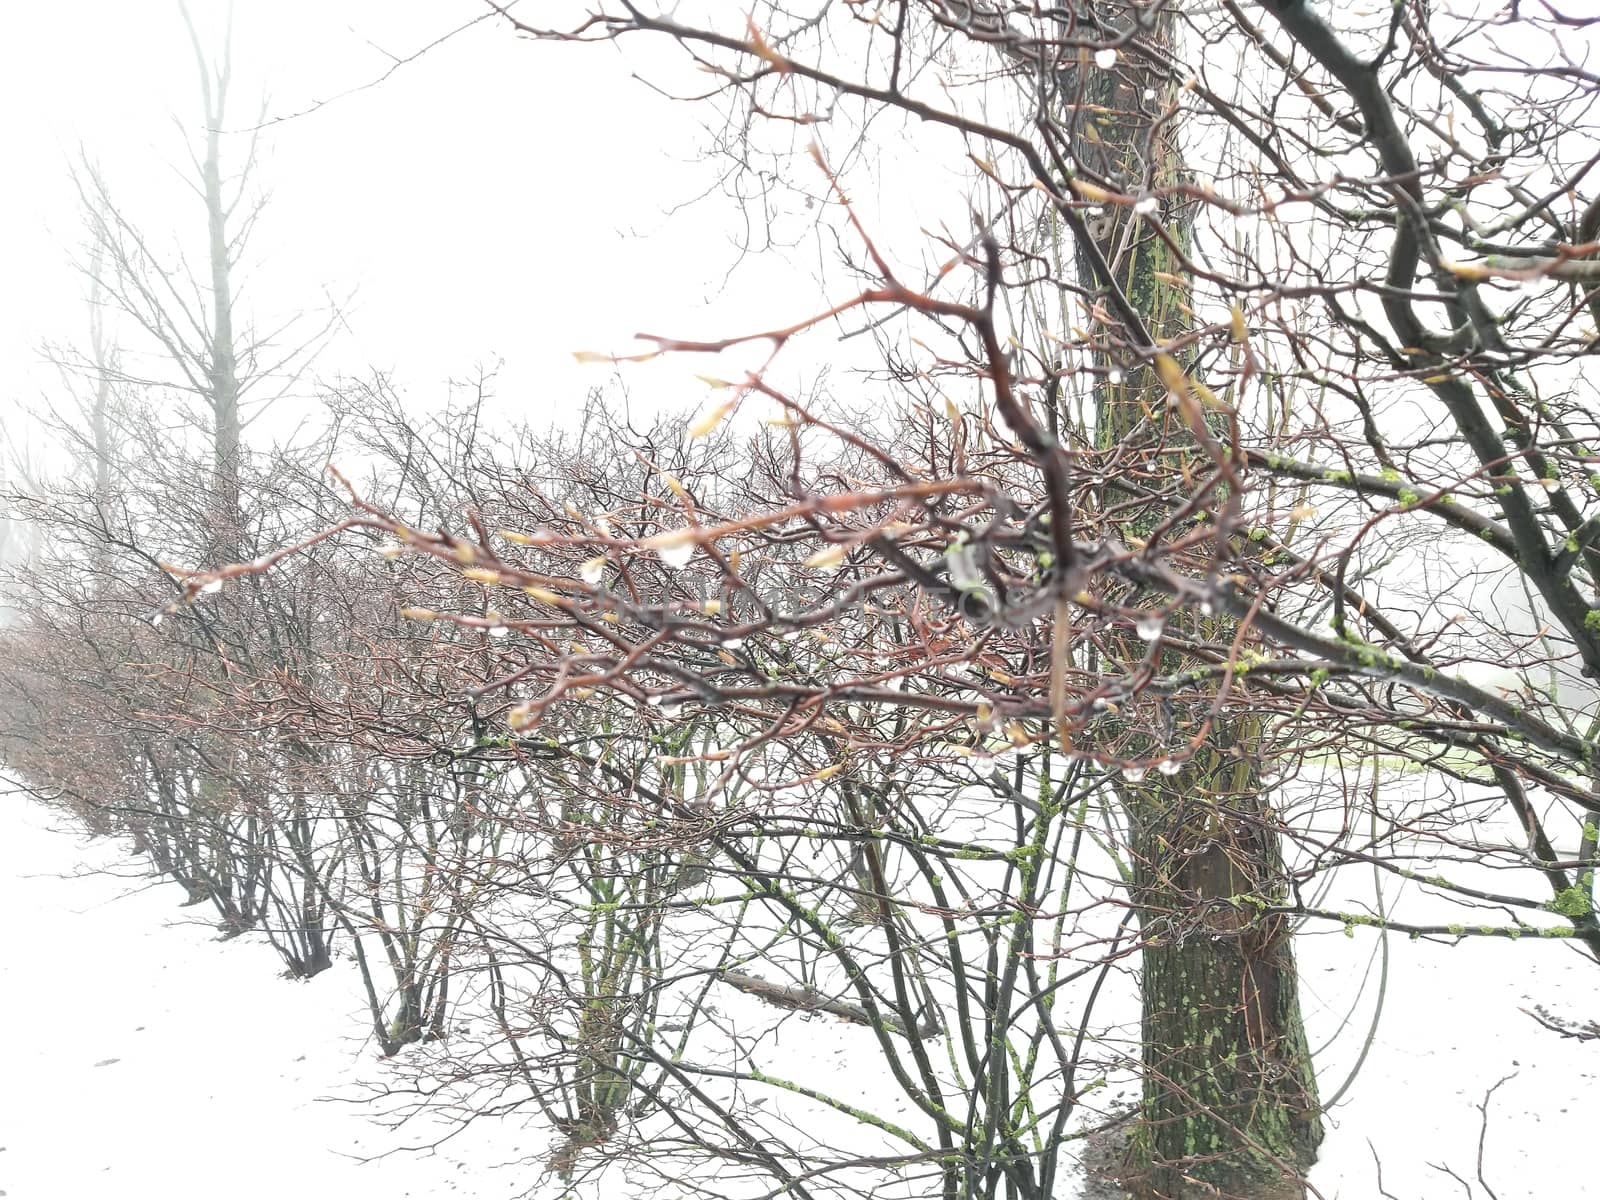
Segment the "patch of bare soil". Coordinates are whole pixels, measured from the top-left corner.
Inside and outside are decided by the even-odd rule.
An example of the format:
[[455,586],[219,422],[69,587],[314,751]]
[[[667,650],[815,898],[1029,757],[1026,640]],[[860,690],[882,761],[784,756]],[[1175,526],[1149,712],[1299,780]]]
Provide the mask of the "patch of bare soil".
[[1126,1160],[1134,1112],[1130,1109],[1120,1120],[1088,1135],[1080,1162],[1084,1173],[1083,1200],[1133,1200],[1134,1195],[1121,1180],[1127,1171]]
[[[1116,1121],[1093,1132],[1086,1138],[1080,1164],[1084,1175],[1083,1200],[1140,1200],[1149,1193],[1139,1191],[1139,1173],[1130,1169],[1127,1163],[1129,1143],[1134,1127],[1134,1111],[1130,1109]],[[1298,1181],[1285,1180],[1277,1184],[1264,1184],[1251,1200],[1305,1200],[1305,1190]]]

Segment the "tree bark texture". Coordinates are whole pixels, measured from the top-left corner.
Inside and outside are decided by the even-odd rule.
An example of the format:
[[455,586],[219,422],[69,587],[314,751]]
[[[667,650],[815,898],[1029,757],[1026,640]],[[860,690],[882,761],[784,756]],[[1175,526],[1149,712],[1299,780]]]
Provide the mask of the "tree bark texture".
[[[1303,1196],[1295,1176],[1312,1162],[1323,1134],[1313,1069],[1305,1038],[1290,933],[1282,918],[1262,915],[1285,891],[1279,832],[1260,772],[1261,725],[1252,715],[1221,713],[1206,742],[1171,776],[1155,773],[1120,785],[1131,832],[1134,893],[1143,931],[1142,978],[1143,1100],[1127,1181],[1152,1198]],[[1060,78],[1064,120],[1076,159],[1121,193],[1144,197],[1183,182],[1179,127],[1182,79],[1157,66],[1161,54],[1123,52],[1114,67],[1102,70],[1086,55]],[[1150,213],[1110,205],[1089,224],[1105,261],[1156,339],[1173,339],[1190,325],[1186,264],[1193,218],[1188,200],[1169,190]],[[1170,490],[1186,465],[1204,465],[1155,371],[1114,348],[1110,328],[1096,391],[1098,443],[1133,450],[1146,476],[1133,482],[1152,491]],[[1147,709],[1132,751],[1153,759],[1182,748],[1212,708],[1207,698]],[[1158,51],[1175,43],[1177,0],[1155,14],[1144,9],[1140,41]],[[1202,638],[1231,640],[1235,630],[1218,618],[1174,612],[1169,625]],[[1104,285],[1081,252],[1078,275],[1091,296]],[[1126,24],[1121,5],[1100,4],[1101,29]],[[1160,519],[1153,503],[1148,518],[1134,517],[1127,533],[1139,537]],[[1193,666],[1169,649],[1161,655],[1162,672]],[[1157,742],[1162,727],[1169,729],[1167,746]]]

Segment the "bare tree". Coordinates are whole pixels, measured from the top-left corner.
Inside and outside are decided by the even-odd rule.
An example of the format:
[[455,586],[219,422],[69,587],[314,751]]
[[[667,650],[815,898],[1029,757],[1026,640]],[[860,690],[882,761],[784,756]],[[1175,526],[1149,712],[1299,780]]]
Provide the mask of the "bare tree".
[[[263,504],[231,564],[161,573],[149,560],[112,606],[66,573],[41,580],[0,682],[46,715],[8,731],[4,753],[38,792],[143,836],[211,901],[271,922],[308,963],[337,926],[360,953],[377,1043],[419,1067],[410,1096],[470,1118],[527,1109],[549,1124],[542,1162],[574,1186],[748,1193],[1049,1200],[1086,1146],[1131,1124],[1131,1150],[1108,1173],[1149,1200],[1301,1196],[1323,1116],[1298,1010],[1291,937],[1298,928],[1499,941],[1508,955],[1600,954],[1594,904],[1600,515],[1591,292],[1600,218],[1585,120],[1600,83],[1558,51],[1591,28],[1553,9],[1464,16],[1417,2],[1324,18],[1305,4],[1082,3],[1054,10],[928,2],[703,18],[628,5],[527,35],[561,43],[654,37],[677,47],[748,144],[802,127],[850,148],[799,156],[850,283],[825,310],[715,338],[647,337],[634,358],[770,347],[773,361],[832,329],[878,340],[882,365],[848,398],[792,394],[766,368],[718,380],[705,412],[646,424],[593,404],[577,432],[487,434],[474,404],[418,428],[379,381],[336,399],[338,432],[358,439],[372,472],[323,482],[298,467],[241,475],[240,508]],[[970,225],[911,234],[849,200],[890,117],[934,125],[974,174]],[[215,508],[216,491],[148,485],[140,510],[163,538]],[[56,528],[88,539],[83,506],[60,504]],[[1554,1047],[1577,1024],[1546,1012]],[[1373,876],[1417,893],[1398,908]],[[902,262],[908,236],[930,264]]]
[[[338,322],[338,313],[331,304],[316,327],[304,332],[300,316],[261,330],[236,310],[240,271],[267,198],[255,186],[262,122],[251,124],[239,167],[230,171],[224,163],[233,78],[231,4],[219,59],[209,56],[186,3],[178,5],[194,55],[201,101],[200,147],[188,146],[194,193],[205,211],[204,272],[191,273],[181,253],[175,265],[162,255],[157,237],[126,210],[100,168],[84,153],[74,174],[88,233],[88,260],[84,268],[97,299],[89,357],[61,351],[57,361],[90,377],[96,389],[93,412],[103,412],[103,389],[112,384],[144,390],[176,387],[199,401],[212,458],[210,475],[220,536],[232,538],[241,519],[239,487],[245,428],[276,401],[291,393]],[[106,354],[105,316],[112,314],[129,322],[154,350],[154,357],[116,358]]]
[[[904,680],[939,677],[941,644],[928,639],[884,677],[778,682],[752,665],[692,666],[705,640],[783,630],[768,612],[695,618],[678,581],[598,595],[586,578],[474,543],[467,578],[534,596],[544,607],[508,623],[518,630],[569,628],[610,648],[591,664],[534,649],[506,686],[543,685],[524,719],[541,720],[584,688],[630,691],[657,671],[718,712],[767,701],[769,724],[714,761],[744,763],[792,740],[791,714],[875,703],[914,713],[959,715],[984,731],[1016,720],[1024,746],[1052,736],[1059,752],[1120,771],[1125,787],[1215,761],[1208,785],[1168,799],[1168,829],[1126,833],[1150,968],[1180,950],[1197,963],[1230,961],[1240,997],[1197,993],[1198,965],[1174,985],[1196,1007],[1236,1025],[1252,1073],[1304,1072],[1285,921],[1330,920],[1446,938],[1535,934],[1594,946],[1592,756],[1593,498],[1580,480],[1593,420],[1569,361],[1586,352],[1588,203],[1559,219],[1551,200],[1583,185],[1580,112],[1594,83],[1565,64],[1542,70],[1499,49],[1497,22],[1553,39],[1561,16],[1452,17],[1401,4],[1377,24],[1330,24],[1302,3],[1268,6],[1277,34],[1235,6],[1179,14],[1174,6],[1089,6],[1055,18],[929,3],[865,26],[877,54],[829,56],[850,39],[854,11],[803,19],[776,9],[738,29],[630,8],[596,15],[568,32],[517,27],[552,40],[663,36],[763,117],[816,124],[843,102],[901,110],[962,135],[1003,201],[927,285],[905,283],[838,188],[840,223],[853,225],[865,287],[816,317],[714,340],[650,339],[643,353],[713,352],[761,340],[783,349],[818,324],[891,311],[921,324],[921,358],[906,350],[890,373],[909,388],[964,375],[983,387],[978,413],[956,416],[948,455],[926,466],[876,431],[806,407],[754,374],[708,420],[763,394],[797,427],[842,439],[869,455],[873,470],[812,478],[801,468],[814,445],[793,434],[781,508],[731,506],[677,487],[654,503],[680,524],[544,523],[531,545],[599,558],[696,560],[737,593],[791,520],[817,569],[841,568],[834,594],[872,605],[906,585],[970,623],[966,656],[992,684],[919,691]],[[1167,1100],[1146,1114],[1186,1136],[1155,1140],[1154,1194],[1198,1194],[1209,1171],[1239,1193],[1290,1190],[1316,1139],[1317,1103],[1304,1075],[1258,1110],[1269,1139],[1185,1084],[1241,1070],[1238,1052],[1188,1063],[1168,1030],[1143,1044],[1144,1083]],[[1291,793],[1296,810],[1262,803],[1263,758],[1289,767],[1323,747],[1377,748],[1497,797],[1463,832],[1413,789]],[[1111,90],[1009,113],[925,95],[910,84],[926,45],[957,46],[973,70],[1114,72]],[[1456,906],[1503,906],[1505,921],[1473,925],[1326,906],[1306,897],[1312,879],[1360,863],[1423,879],[1403,855],[1429,862],[1426,886]],[[1515,581],[1533,615],[1526,635],[1453,611],[1444,582],[1465,572]],[[1052,351],[1011,342],[1038,278],[1084,305],[1049,333]],[[1093,437],[1075,441],[1057,397],[1103,395],[1110,384],[1131,397]],[[460,540],[402,527],[368,504],[363,519],[443,561],[466,562]],[[1187,174],[1155,145],[1182,105],[1197,132]],[[1522,694],[1513,700],[1463,670],[1491,643]],[[1076,263],[1051,262],[1034,233],[1046,220],[1067,231]],[[1499,116],[1476,85],[1512,71],[1539,101],[1498,93]],[[1487,289],[1506,278],[1537,297],[1494,308]],[[1338,160],[1340,183],[1317,184],[1310,161]],[[1468,851],[1469,868],[1435,872],[1450,847]],[[1046,646],[1022,633],[1042,616],[1053,621]],[[1496,889],[1480,873],[1499,870],[1523,882]],[[1356,835],[1352,805],[1381,831]],[[1151,115],[1124,122],[1129,99]]]

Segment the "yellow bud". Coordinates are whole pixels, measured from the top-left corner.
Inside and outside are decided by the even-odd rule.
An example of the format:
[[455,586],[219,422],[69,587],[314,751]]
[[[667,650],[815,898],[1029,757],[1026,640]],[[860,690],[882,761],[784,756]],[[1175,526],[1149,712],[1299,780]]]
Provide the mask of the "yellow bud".
[[1205,382],[1198,377],[1194,377],[1188,381],[1194,392],[1207,407],[1218,410],[1226,409],[1227,405],[1213,392]]
[[848,553],[848,547],[842,544],[828,545],[815,553],[805,560],[804,565],[813,568],[825,568],[835,566],[844,560]]
[[[1108,203],[1114,199],[1114,194],[1090,182],[1076,178],[1070,181],[1073,191],[1082,198],[1094,203]],[[1086,122],[1083,129],[1087,135],[1092,129],[1092,125]],[[1091,141],[1098,141],[1098,136],[1091,137]]]
[[1172,356],[1164,352],[1158,352],[1155,357],[1155,368],[1161,381],[1168,391],[1175,395],[1187,395],[1189,388],[1188,380],[1182,367]]
[[696,544],[698,530],[691,526],[656,534],[641,541],[640,546],[647,549],[659,551],[664,549],[668,550],[694,544]]

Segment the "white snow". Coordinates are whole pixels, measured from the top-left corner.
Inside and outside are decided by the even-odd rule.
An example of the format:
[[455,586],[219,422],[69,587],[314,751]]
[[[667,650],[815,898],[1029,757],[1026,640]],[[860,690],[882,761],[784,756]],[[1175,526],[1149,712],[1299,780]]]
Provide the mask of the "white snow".
[[279,1200],[293,1196],[367,1200],[448,1196],[468,1200],[515,1195],[527,1189],[530,1172],[491,1168],[515,1154],[516,1130],[506,1125],[451,1143],[438,1155],[404,1153],[364,1164],[357,1160],[428,1139],[425,1129],[390,1131],[371,1122],[359,1104],[321,1099],[384,1074],[373,1047],[364,1043],[353,974],[338,968],[308,982],[287,981],[271,948],[248,939],[218,944],[201,908],[181,909],[182,888],[150,885],[118,847],[51,831],[51,814],[16,797],[0,795],[0,910],[7,922],[0,943],[0,1192],[9,1200],[87,1200],[225,1196],[232,1200]]
[[[7,1032],[0,1055],[0,1191],[10,1200],[80,1200],[222,1194],[233,1200],[332,1195],[344,1200],[561,1194],[536,1161],[545,1139],[519,1120],[481,1121],[433,1155],[399,1154],[364,1164],[356,1160],[438,1135],[418,1126],[395,1132],[370,1122],[371,1110],[349,1100],[357,1083],[384,1079],[389,1070],[362,1037],[361,1001],[346,963],[305,984],[285,980],[270,949],[247,938],[218,944],[200,909],[178,909],[179,888],[148,885],[118,847],[50,830],[51,816],[38,807],[10,796],[0,801],[0,909],[9,919],[0,957],[0,1011]],[[1477,1178],[1481,1101],[1490,1085],[1510,1074],[1491,1102],[1482,1171],[1497,1200],[1600,1194],[1589,1141],[1600,1043],[1561,1039],[1518,1011],[1540,1001],[1567,1017],[1594,1018],[1599,968],[1556,941],[1471,941],[1449,948],[1392,935],[1387,1000],[1375,1042],[1359,1079],[1334,1114],[1313,1182],[1326,1200],[1380,1197],[1373,1156],[1382,1161],[1383,1188],[1401,1199],[1491,1196]],[[1376,966],[1347,1024],[1377,937],[1360,928],[1297,941],[1312,1044],[1333,1043],[1320,1059],[1323,1091],[1330,1095],[1349,1071],[1367,1031]],[[800,1042],[783,1048],[829,1062],[858,1030],[812,1017]],[[863,1098],[874,1092],[869,1056],[849,1055]]]
[[[1381,1160],[1383,1188],[1402,1200],[1454,1197],[1490,1200],[1491,1194],[1476,1177],[1484,1095],[1499,1079],[1512,1076],[1491,1098],[1483,1155],[1483,1175],[1497,1200],[1541,1200],[1554,1196],[1600,1196],[1600,1174],[1591,1152],[1600,1043],[1563,1039],[1518,1010],[1541,1002],[1561,1016],[1594,1019],[1600,990],[1600,967],[1558,941],[1470,939],[1449,947],[1392,934],[1386,999],[1374,1045],[1353,1088],[1328,1117],[1329,1133],[1310,1178],[1327,1200],[1369,1200],[1380,1196],[1374,1158]],[[1296,939],[1303,1000],[1314,1050],[1338,1034],[1335,1043],[1319,1056],[1319,1087],[1329,1097],[1349,1073],[1371,1020],[1371,997],[1362,1003],[1348,1028],[1338,1029],[1378,935],[1359,927],[1351,939],[1339,932]],[[1467,1182],[1465,1189],[1436,1164],[1447,1166]]]

